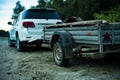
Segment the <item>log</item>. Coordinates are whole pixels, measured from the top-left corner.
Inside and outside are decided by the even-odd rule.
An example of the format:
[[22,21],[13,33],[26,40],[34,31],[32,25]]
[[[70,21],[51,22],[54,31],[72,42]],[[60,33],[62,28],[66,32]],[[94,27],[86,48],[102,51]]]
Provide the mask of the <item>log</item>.
[[44,27],[48,28],[61,27],[68,27],[81,26],[88,26],[97,25],[104,24],[108,24],[108,22],[104,20],[89,20],[87,21],[82,21],[78,22],[64,23],[52,25],[48,25]]

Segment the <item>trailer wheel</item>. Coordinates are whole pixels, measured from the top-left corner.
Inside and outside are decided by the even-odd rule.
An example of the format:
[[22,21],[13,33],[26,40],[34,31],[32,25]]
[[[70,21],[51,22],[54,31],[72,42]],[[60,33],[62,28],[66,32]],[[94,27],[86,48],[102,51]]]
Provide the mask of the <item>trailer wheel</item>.
[[69,59],[66,59],[65,56],[65,52],[63,47],[61,43],[62,42],[57,42],[54,44],[53,51],[53,56],[55,64],[59,66],[64,67],[68,65],[69,63]]

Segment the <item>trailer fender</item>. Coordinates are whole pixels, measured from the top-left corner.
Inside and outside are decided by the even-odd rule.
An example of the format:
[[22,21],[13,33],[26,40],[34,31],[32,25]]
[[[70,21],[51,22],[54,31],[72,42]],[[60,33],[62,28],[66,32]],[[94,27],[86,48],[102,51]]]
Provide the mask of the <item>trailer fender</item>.
[[61,43],[64,49],[65,54],[65,58],[72,58],[73,57],[73,53],[72,48],[73,50],[72,45],[72,41],[73,43],[72,38],[72,36],[66,31],[58,31],[60,32],[55,32],[52,37],[50,45],[51,45],[51,48],[53,48],[54,44],[59,41],[61,41]]

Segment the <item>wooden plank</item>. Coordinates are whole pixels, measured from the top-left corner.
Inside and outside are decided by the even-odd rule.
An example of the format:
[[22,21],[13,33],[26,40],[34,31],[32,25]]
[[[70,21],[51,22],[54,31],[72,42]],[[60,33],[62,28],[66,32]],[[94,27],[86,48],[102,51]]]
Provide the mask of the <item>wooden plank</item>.
[[67,27],[80,26],[90,26],[95,25],[99,24],[97,25],[102,24],[107,24],[108,22],[104,20],[90,20],[88,21],[82,21],[78,22],[64,23],[60,24],[50,25],[44,26],[47,28],[61,27]]

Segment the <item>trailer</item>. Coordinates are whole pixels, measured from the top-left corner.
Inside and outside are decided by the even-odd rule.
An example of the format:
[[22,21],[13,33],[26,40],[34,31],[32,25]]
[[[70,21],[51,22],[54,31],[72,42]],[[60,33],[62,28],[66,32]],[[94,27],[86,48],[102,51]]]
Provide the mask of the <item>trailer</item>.
[[[74,56],[74,54],[90,52],[95,52],[101,55],[108,53],[120,52],[120,23],[108,23],[107,21],[103,20],[90,20],[88,21],[82,21],[78,22],[64,23],[59,24],[51,25],[44,26],[44,41],[42,42],[49,44],[50,46],[53,50],[53,58],[56,65],[61,66],[67,66],[69,64],[69,60]],[[82,50],[84,49],[82,48],[92,48],[90,49]]]

